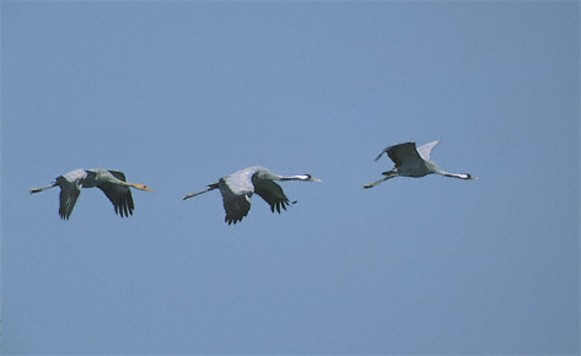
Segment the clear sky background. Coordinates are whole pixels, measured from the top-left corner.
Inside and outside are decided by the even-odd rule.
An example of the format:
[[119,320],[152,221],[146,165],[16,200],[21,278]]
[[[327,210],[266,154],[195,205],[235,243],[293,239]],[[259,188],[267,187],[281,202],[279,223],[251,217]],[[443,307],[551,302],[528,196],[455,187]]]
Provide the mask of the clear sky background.
[[[507,353],[575,354],[579,352],[579,2],[410,2],[380,1],[72,2],[2,1],[2,354],[128,353]],[[239,225],[226,226],[220,195],[214,192],[183,202],[182,196],[238,169],[259,163],[281,174],[310,173],[323,179],[322,183],[284,182],[283,189],[296,204],[280,215],[271,213],[265,202],[255,196],[249,216]],[[27,191],[73,169],[97,167],[124,170],[129,181],[150,184],[155,193],[134,191],[135,215],[122,220],[99,189],[83,191],[69,222],[58,219],[58,189],[31,196]],[[372,161],[384,147],[409,140],[420,143],[442,140],[431,156],[445,170],[471,173],[481,179],[469,182],[432,175],[421,179],[396,178],[368,191],[360,187],[393,166],[389,160]]]

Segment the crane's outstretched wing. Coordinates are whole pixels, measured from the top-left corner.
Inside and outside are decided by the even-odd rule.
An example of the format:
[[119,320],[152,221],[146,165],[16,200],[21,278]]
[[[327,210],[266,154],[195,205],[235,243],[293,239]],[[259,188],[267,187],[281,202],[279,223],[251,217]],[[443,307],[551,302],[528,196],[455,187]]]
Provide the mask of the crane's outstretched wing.
[[70,182],[61,176],[56,179],[56,183],[59,185],[61,190],[59,196],[59,214],[62,220],[68,220],[72,212],[78,197],[80,194],[80,190],[77,185],[77,181]]
[[[129,187],[109,182],[100,182],[97,187],[102,190],[113,205],[116,213],[122,217],[128,217],[133,214],[134,207],[134,203],[131,192]],[[109,171],[114,177],[122,181],[126,181],[125,175],[121,172],[115,171]]]
[[423,145],[416,149],[423,160],[427,161],[431,161],[431,157],[430,159],[431,152],[435,146],[440,142],[438,141],[434,141]]
[[391,160],[395,163],[396,167],[413,162],[417,162],[423,160],[419,154],[416,149],[416,145],[413,141],[401,144],[395,145],[387,148],[386,151]]
[[226,213],[225,220],[228,224],[235,224],[240,221],[246,216],[247,216],[251,206],[251,199],[252,191],[246,191],[248,190],[234,192],[228,185],[224,179],[220,179],[219,183],[219,187],[223,200],[223,205]]
[[281,208],[285,210],[290,203],[281,186],[275,182],[271,180],[261,179],[253,175],[252,179],[254,186],[254,191],[270,205],[270,209],[274,214],[275,210],[279,213],[281,212]]
[[416,159],[421,158],[416,150],[416,146],[415,142],[408,142],[399,144],[386,147],[375,159],[377,162],[385,152],[389,157],[395,164],[397,166],[402,164],[404,160],[411,158]]

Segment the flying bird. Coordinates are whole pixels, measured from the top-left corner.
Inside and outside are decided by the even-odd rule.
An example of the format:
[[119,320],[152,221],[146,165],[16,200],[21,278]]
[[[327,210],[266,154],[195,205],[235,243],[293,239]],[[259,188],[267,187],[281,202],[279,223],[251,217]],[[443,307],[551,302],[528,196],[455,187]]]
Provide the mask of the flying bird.
[[223,205],[226,213],[225,220],[228,224],[235,224],[247,216],[251,206],[251,197],[255,193],[265,200],[270,206],[271,211],[281,213],[281,207],[284,211],[288,205],[296,203],[296,201],[290,202],[281,186],[274,181],[304,181],[317,182],[321,180],[316,178],[309,174],[286,176],[276,174],[261,166],[254,166],[242,169],[220,179],[216,182],[208,185],[206,189],[199,192],[192,192],[185,195],[183,200],[188,199],[219,188],[223,201]]
[[382,173],[384,177],[381,179],[362,186],[367,189],[371,188],[391,178],[400,176],[417,178],[432,174],[438,174],[444,176],[466,180],[477,179],[468,173],[451,173],[441,170],[430,158],[431,151],[440,141],[433,141],[417,148],[415,142],[410,142],[399,144],[385,148],[374,160],[378,161],[385,152],[395,164],[394,169]]
[[96,187],[102,190],[114,206],[115,213],[123,217],[128,217],[133,214],[134,204],[130,188],[133,188],[145,191],[154,191],[145,185],[137,183],[128,183],[123,172],[98,168],[96,169],[77,169],[57,177],[55,181],[49,186],[30,189],[31,194],[39,192],[56,187],[60,187],[59,203],[59,214],[62,220],[68,220],[79,196],[82,188],[91,188]]

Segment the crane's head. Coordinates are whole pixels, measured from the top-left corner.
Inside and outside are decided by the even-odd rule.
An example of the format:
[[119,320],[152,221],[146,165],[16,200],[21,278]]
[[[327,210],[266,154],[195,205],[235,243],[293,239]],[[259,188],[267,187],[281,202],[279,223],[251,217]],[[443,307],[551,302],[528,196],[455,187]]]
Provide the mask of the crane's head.
[[479,178],[475,177],[468,173],[461,173],[463,174],[459,174],[458,177],[465,180],[472,180],[477,179]]
[[146,185],[144,184],[138,183],[134,183],[136,184],[132,184],[131,186],[137,189],[144,191],[153,192],[153,190]]
[[303,176],[302,174],[303,179],[301,179],[305,181],[316,182],[321,182],[322,180],[318,178],[313,177],[311,174],[304,174]]

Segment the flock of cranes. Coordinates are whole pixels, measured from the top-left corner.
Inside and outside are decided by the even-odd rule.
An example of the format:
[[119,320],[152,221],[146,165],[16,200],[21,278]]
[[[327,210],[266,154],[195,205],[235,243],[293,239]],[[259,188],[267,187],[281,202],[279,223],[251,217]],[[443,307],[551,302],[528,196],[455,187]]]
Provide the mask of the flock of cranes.
[[[286,176],[276,174],[261,166],[252,166],[235,172],[210,184],[203,191],[187,193],[182,200],[189,199],[218,188],[222,196],[223,204],[226,213],[225,222],[229,224],[235,224],[247,216],[251,206],[251,199],[254,192],[268,203],[272,212],[280,212],[297,201],[289,201],[282,188],[277,182],[288,181],[317,182],[322,181],[309,174]],[[60,187],[59,204],[59,215],[64,221],[69,219],[82,188],[97,188],[101,189],[114,206],[115,213],[123,217],[128,217],[133,214],[134,204],[130,188],[146,191],[154,191],[144,184],[127,182],[124,173],[100,168],[98,169],[78,169],[57,177],[55,181],[48,186],[30,189],[30,194],[36,193],[56,187]],[[376,157],[377,162],[385,152],[395,164],[394,168],[382,173],[383,177],[379,180],[367,184],[362,187],[368,189],[394,177],[422,177],[430,174],[434,174],[466,180],[476,179],[468,173],[451,173],[441,170],[430,158],[431,151],[440,141],[433,141],[417,148],[415,142],[410,142],[394,145],[386,148]]]

